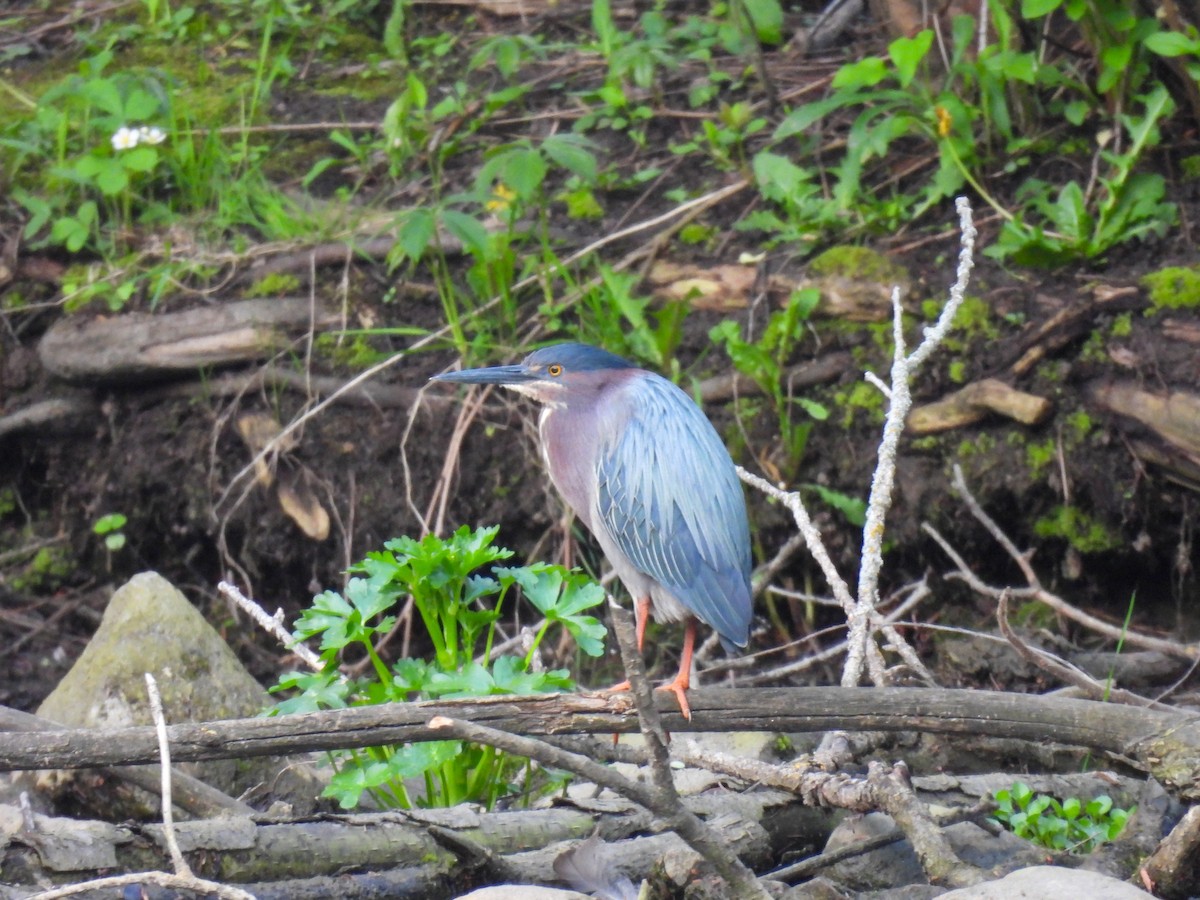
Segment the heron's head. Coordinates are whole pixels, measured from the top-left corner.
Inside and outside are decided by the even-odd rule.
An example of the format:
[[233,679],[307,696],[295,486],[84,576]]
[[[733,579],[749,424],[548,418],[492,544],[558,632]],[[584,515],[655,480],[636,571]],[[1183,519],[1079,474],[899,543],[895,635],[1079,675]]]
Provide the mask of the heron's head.
[[548,405],[564,405],[575,395],[595,392],[636,367],[631,363],[602,349],[579,343],[561,343],[533,351],[520,364],[456,371],[434,376],[431,380],[440,382],[499,385],[510,388]]

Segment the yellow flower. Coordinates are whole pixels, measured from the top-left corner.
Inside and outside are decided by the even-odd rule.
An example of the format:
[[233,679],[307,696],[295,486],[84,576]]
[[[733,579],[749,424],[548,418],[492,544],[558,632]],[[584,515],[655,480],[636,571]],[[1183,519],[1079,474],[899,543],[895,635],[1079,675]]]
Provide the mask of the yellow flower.
[[935,107],[935,112],[937,119],[937,132],[940,137],[947,137],[950,133],[953,122],[952,116],[945,107],[939,105]]
[[513,190],[501,182],[496,184],[493,188],[492,195],[493,199],[488,200],[485,204],[485,209],[490,212],[502,212],[509,209],[512,202],[517,196]]

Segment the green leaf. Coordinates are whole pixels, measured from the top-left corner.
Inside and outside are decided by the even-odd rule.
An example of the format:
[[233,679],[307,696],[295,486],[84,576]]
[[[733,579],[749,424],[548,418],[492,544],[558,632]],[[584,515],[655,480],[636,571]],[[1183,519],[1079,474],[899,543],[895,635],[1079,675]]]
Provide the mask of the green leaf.
[[902,37],[895,40],[889,45],[888,52],[897,72],[897,79],[902,87],[907,87],[915,76],[916,70],[924,59],[932,45],[934,35],[932,29],[925,29],[913,37]]
[[[379,590],[376,584],[367,579],[351,578],[347,584],[345,592],[346,598],[366,622],[389,609],[395,604],[396,598],[395,593]],[[385,619],[376,626],[383,630],[389,629],[394,622]]]
[[540,147],[547,157],[590,184],[596,181],[598,166],[591,142],[581,135],[567,134],[556,134],[545,139]]
[[1195,55],[1200,53],[1200,42],[1194,38],[1179,32],[1167,30],[1156,32],[1147,36],[1142,43],[1146,49],[1160,56],[1169,57],[1175,57],[1187,54]]
[[125,100],[123,113],[128,122],[140,122],[151,118],[159,112],[159,100],[148,92],[140,88],[136,88],[130,92],[129,96]]
[[281,715],[330,709],[346,708],[353,684],[334,668],[323,672],[289,672],[280,677],[278,683],[270,688],[272,693],[287,690],[297,690],[301,692],[297,697],[287,699],[276,705],[268,713]]
[[812,124],[822,119],[831,112],[851,102],[855,102],[858,98],[849,92],[842,92],[820,101],[803,104],[788,114],[776,129],[773,137],[778,141],[806,131]]
[[158,151],[153,146],[139,146],[120,154],[117,159],[127,171],[140,172],[148,172],[153,170],[157,164],[159,157]]
[[778,0],[742,0],[753,25],[757,39],[764,43],[774,45],[782,43],[783,10]]
[[842,66],[834,76],[831,85],[835,90],[840,89],[866,87],[871,87],[876,85],[887,76],[887,68],[884,60],[879,57],[867,57],[856,62]]
[[415,262],[423,256],[434,236],[436,229],[436,219],[433,211],[426,208],[416,208],[409,211],[401,217],[401,222],[397,235],[397,245],[401,251],[402,259]]
[[301,613],[295,624],[293,634],[298,640],[304,640],[322,634],[322,648],[340,649],[347,644],[347,620],[354,615],[354,609],[341,595],[334,591],[328,590],[314,597],[312,605]]
[[104,165],[96,175],[95,181],[98,188],[107,196],[114,196],[124,191],[129,186],[129,176],[121,163],[115,160],[106,160]]
[[1021,17],[1027,19],[1034,19],[1047,15],[1055,10],[1062,4],[1062,0],[1022,0],[1021,7]]
[[818,484],[809,485],[825,503],[842,513],[848,522],[855,527],[861,527],[865,522],[866,502],[861,499],[826,487]]
[[485,258],[487,254],[488,240],[488,233],[483,224],[473,217],[460,211],[447,209],[441,211],[441,219],[448,232],[460,240],[465,250],[477,258]]
[[1087,238],[1091,232],[1092,222],[1086,208],[1086,202],[1081,188],[1077,182],[1071,181],[1061,188],[1054,212],[1054,221],[1057,229],[1067,237],[1077,241]]
[[775,200],[783,200],[794,194],[802,184],[810,180],[812,176],[809,171],[801,168],[784,156],[766,151],[761,151],[754,156],[752,165],[756,181],[765,196]]

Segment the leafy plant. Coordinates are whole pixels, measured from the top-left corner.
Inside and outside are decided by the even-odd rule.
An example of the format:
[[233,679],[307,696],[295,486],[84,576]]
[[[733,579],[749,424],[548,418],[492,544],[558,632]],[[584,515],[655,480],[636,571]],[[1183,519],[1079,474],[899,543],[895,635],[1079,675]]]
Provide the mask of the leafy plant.
[[579,329],[581,339],[598,343],[618,354],[649,362],[656,369],[668,367],[682,338],[683,323],[689,306],[682,302],[669,302],[656,312],[650,312],[651,299],[635,293],[641,278],[637,274],[617,271],[603,264],[598,265],[598,283],[586,290],[583,296],[583,312]]
[[1158,125],[1175,110],[1166,87],[1160,84],[1138,99],[1143,115],[1118,115],[1119,125],[1129,140],[1123,153],[1100,146],[1096,152],[1104,174],[1086,187],[1074,179],[1057,188],[1038,179],[1029,179],[1016,194],[1026,212],[1022,218],[1007,220],[995,245],[984,251],[994,257],[1010,256],[1022,264],[1056,264],[1074,259],[1096,257],[1116,244],[1150,234],[1162,235],[1177,219],[1177,205],[1166,200],[1166,182],[1161,174],[1150,172],[1134,172],[1135,165],[1143,158],[1146,150],[1159,142]]
[[[1050,264],[1098,256],[1119,242],[1164,232],[1177,218],[1176,206],[1165,199],[1165,182],[1160,175],[1135,171],[1159,140],[1158,126],[1174,112],[1166,87],[1147,78],[1147,57],[1180,58],[1185,71],[1200,70],[1200,42],[1162,28],[1154,19],[1136,17],[1127,5],[1103,0],[1095,5],[1066,0],[1024,0],[1021,15],[1034,21],[1060,8],[1081,26],[1098,48],[1096,86],[1074,70],[1072,61],[1059,62],[1029,50],[1018,50],[1020,29],[1001,3],[989,7],[994,40],[980,47],[975,19],[961,15],[953,20],[944,75],[936,77],[927,61],[936,48],[933,31],[893,40],[884,56],[870,56],[844,66],[834,76],[829,97],[797,107],[775,129],[774,144],[755,157],[755,176],[764,195],[783,209],[783,217],[770,210],[759,211],[743,225],[776,232],[789,241],[820,238],[820,228],[852,225],[829,214],[831,209],[850,213],[862,229],[891,229],[917,217],[969,184],[1005,221],[1003,233],[988,253],[1025,263]],[[984,172],[998,170],[1011,175],[1043,158],[1051,140],[1061,149],[1085,149],[1091,137],[1051,137],[1050,128],[1081,128],[1095,108],[1095,90],[1111,98],[1113,122],[1089,127],[1099,135],[1092,180],[1055,185],[1030,177],[1016,194],[1014,209],[1005,208],[987,189]],[[826,198],[820,173],[782,164],[779,144],[801,142],[800,156],[815,150],[822,121],[852,114],[843,153],[832,169],[832,188]],[[863,189],[863,178],[885,157],[915,141],[933,145],[938,163],[929,175],[889,178],[890,192]],[[1052,123],[1039,135],[1036,123]]]
[[1076,853],[1090,853],[1101,845],[1118,837],[1136,808],[1127,810],[1116,807],[1109,796],[1101,795],[1085,803],[1077,798],[1068,798],[1062,801],[1044,794],[1035,794],[1029,786],[1017,780],[1011,788],[997,791],[994,798],[998,808],[992,819],[1018,836],[1052,850]]
[[[444,540],[432,535],[420,540],[404,537],[390,541],[350,570],[355,573],[342,593],[326,590],[297,620],[294,634],[299,641],[319,637],[323,669],[317,673],[287,673],[271,690],[295,689],[300,693],[272,710],[281,713],[417,700],[573,690],[575,685],[567,670],[538,671],[534,665],[537,651],[552,626],[565,629],[583,652],[596,657],[603,652],[604,626],[586,611],[603,602],[604,589],[582,574],[544,563],[514,568],[495,566],[513,553],[493,545],[498,527],[472,530],[464,526]],[[357,805],[364,791],[384,807],[449,806],[472,800],[490,806],[515,790],[514,780],[523,769],[526,784],[534,775],[531,762],[460,741],[439,741],[331,753],[336,772],[325,792],[346,809]],[[504,604],[514,586],[544,617],[525,656],[492,655],[495,628]],[[389,666],[381,657],[375,644],[395,626],[397,603],[409,597],[434,651],[432,659],[402,659]],[[366,654],[371,674],[360,679],[347,679],[338,673],[342,657],[351,650]],[[414,795],[409,779],[422,779],[424,789]]]
[[[803,332],[804,324],[819,300],[819,290],[809,288],[794,292],[785,307],[772,313],[758,341],[749,341],[742,337],[738,323],[728,319],[710,330],[710,340],[723,344],[736,368],[753,379],[771,400],[777,417],[782,445],[790,467],[794,468],[802,458],[813,420],[822,421],[828,417],[828,410],[821,404],[810,399],[793,395],[784,376],[791,354]],[[793,407],[800,407],[805,416],[797,421],[793,416]]]
[[127,523],[127,517],[120,513],[111,513],[103,516],[95,522],[92,529],[95,534],[104,538],[105,547],[110,553],[115,552],[123,548],[126,542],[126,537],[122,530]]

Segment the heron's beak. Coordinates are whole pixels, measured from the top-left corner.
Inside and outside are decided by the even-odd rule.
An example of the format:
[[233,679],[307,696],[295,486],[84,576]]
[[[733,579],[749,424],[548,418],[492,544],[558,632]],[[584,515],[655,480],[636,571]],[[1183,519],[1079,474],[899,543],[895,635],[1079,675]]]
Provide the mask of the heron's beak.
[[542,376],[522,365],[507,365],[494,367],[464,370],[444,373],[432,377],[430,381],[471,384],[488,384],[508,386],[518,386],[540,380]]

